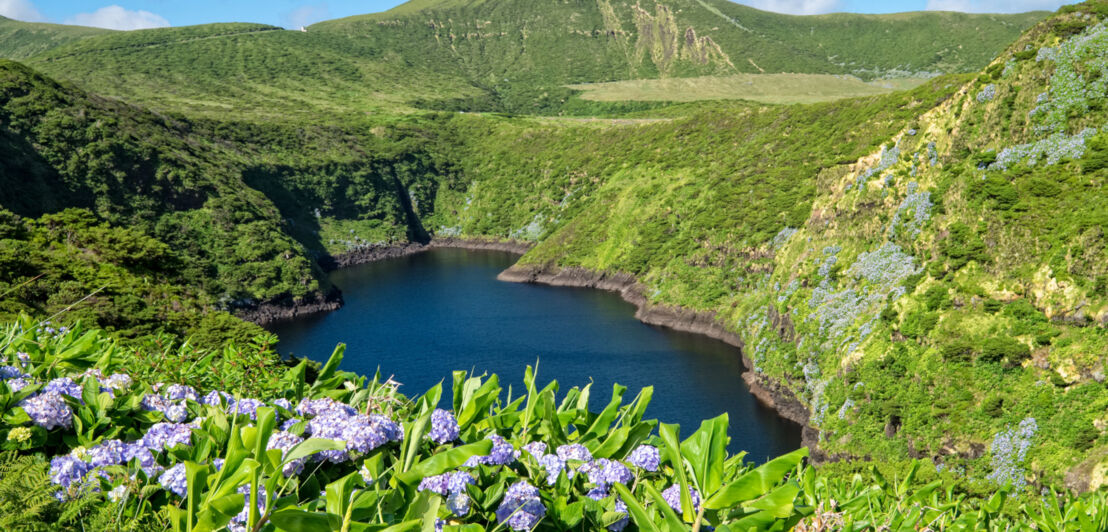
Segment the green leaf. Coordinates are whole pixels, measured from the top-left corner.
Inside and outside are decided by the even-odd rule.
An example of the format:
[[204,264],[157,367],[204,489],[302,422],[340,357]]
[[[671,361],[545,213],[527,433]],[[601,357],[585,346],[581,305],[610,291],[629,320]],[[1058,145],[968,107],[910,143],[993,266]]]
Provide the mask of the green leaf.
[[681,449],[684,456],[688,459],[702,493],[708,495],[715,493],[722,486],[723,476],[723,468],[726,457],[728,414],[723,414],[710,420],[703,421],[700,429],[683,442]]
[[689,484],[685,470],[684,459],[678,439],[679,425],[662,423],[659,429],[660,435],[665,444],[664,457],[669,461],[680,486],[680,492],[682,516],[686,522],[691,522],[694,518],[695,511],[689,490]]
[[333,440],[320,438],[309,438],[292,448],[285,457],[282,463],[282,466],[287,464],[297,459],[306,457],[321,451],[332,450],[340,450],[345,449],[345,445],[341,442]]
[[636,499],[629,489],[621,484],[617,483],[612,486],[618,493],[621,500],[626,504],[630,516],[639,530],[646,532],[663,532],[653,520],[650,515],[640,502]]
[[437,453],[426,460],[420,462],[407,471],[395,476],[401,483],[409,485],[416,484],[425,477],[437,475],[460,466],[471,457],[487,455],[491,450],[493,442],[487,438],[477,442],[450,449],[444,452]]
[[767,493],[783,479],[785,475],[791,471],[808,456],[809,452],[807,448],[803,448],[774,459],[745,474],[723,488],[705,501],[704,506],[709,509],[725,509],[735,506],[739,503],[755,499]]
[[270,516],[270,521],[280,530],[291,532],[331,532],[341,527],[341,520],[339,516],[327,513],[310,512],[294,508],[275,511]]

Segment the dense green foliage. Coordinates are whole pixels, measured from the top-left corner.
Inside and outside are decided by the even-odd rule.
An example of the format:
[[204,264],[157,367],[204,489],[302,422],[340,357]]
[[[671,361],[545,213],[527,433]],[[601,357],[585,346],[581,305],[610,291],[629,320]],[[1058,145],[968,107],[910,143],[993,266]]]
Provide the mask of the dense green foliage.
[[[590,411],[591,386],[569,388],[560,400],[557,381],[542,387],[529,366],[522,395],[504,397],[497,377],[453,372],[447,411],[436,409],[445,392],[440,384],[418,399],[405,398],[390,384],[337,370],[344,352],[341,345],[325,366],[309,376],[305,362],[280,375],[263,403],[245,395],[125,376],[133,366],[100,331],[48,329],[26,318],[2,331],[4,379],[0,382],[0,473],[0,522],[9,530],[217,530],[294,531],[371,530],[621,530],[632,522],[638,530],[785,530],[796,526],[801,530],[1102,530],[1108,523],[1108,501],[1104,492],[1061,500],[1054,492],[1038,500],[1012,497],[1007,486],[981,501],[967,501],[942,480],[928,481],[919,461],[889,480],[876,469],[865,475],[825,476],[804,463],[806,448],[756,466],[726,452],[728,416],[707,420],[682,441],[680,427],[642,418],[652,396],[649,386],[624,405],[625,388],[616,384],[605,407]],[[358,430],[338,439],[327,427],[336,422]],[[225,358],[242,363],[241,352],[228,345]],[[364,434],[380,430],[382,435],[362,449]],[[55,401],[58,411],[42,409],[43,401]]]

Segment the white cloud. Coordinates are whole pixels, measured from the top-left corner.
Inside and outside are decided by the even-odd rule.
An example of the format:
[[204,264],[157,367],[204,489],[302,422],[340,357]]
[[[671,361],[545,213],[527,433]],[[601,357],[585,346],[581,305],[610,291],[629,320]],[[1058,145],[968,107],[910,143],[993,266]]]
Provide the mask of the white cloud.
[[950,0],[928,0],[926,9],[931,10],[954,11],[973,13],[1015,13],[1039,10],[1045,10],[1052,11],[1058,9],[1062,5],[1075,3],[1075,0]]
[[9,18],[29,22],[38,22],[46,20],[33,4],[27,0],[0,0],[0,15]]
[[170,26],[169,21],[158,15],[144,10],[129,10],[117,5],[111,5],[99,9],[92,13],[80,13],[65,20],[64,24],[87,26],[118,30],[131,30],[164,27]]
[[832,12],[841,8],[839,0],[742,0],[739,2],[758,9],[780,13],[802,15],[819,14]]
[[330,18],[330,15],[327,3],[312,5],[304,5],[284,15],[284,20],[286,23],[287,27],[294,28],[305,26]]

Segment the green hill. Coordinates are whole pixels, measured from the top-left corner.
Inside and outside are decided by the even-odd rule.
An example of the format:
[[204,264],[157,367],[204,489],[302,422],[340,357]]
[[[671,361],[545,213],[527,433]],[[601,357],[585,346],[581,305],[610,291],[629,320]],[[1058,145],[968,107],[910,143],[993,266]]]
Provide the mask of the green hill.
[[15,59],[24,59],[57,47],[88,37],[112,33],[108,30],[78,26],[69,26],[41,23],[31,23],[13,20],[0,16],[0,58]]
[[[883,16],[843,15],[799,17],[763,12],[722,0],[671,0],[644,7],[600,0],[563,2],[410,2],[387,12],[325,22],[312,26],[306,33],[253,24],[220,24],[123,32],[84,32],[66,27],[5,22],[14,29],[0,35],[0,56],[23,59],[43,72],[103,94],[165,110],[216,117],[229,111],[271,117],[343,114],[352,109],[370,113],[410,111],[412,107],[462,111],[503,111],[532,114],[591,114],[653,108],[658,104],[604,104],[579,99],[568,84],[751,73],[851,74],[865,79],[930,75],[977,70],[1044,13],[1012,15],[970,15],[946,13],[915,13]],[[37,32],[33,42],[23,35]]]

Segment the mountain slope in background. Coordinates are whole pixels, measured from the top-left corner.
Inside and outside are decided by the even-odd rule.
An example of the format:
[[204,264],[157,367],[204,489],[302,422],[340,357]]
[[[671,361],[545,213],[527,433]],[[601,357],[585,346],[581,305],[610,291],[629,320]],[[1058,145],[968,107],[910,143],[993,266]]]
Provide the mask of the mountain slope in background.
[[[228,109],[274,115],[283,113],[342,113],[345,108],[373,112],[402,110],[411,106],[447,110],[502,111],[535,114],[558,114],[576,101],[568,84],[622,80],[727,75],[746,72],[845,74],[865,78],[921,76],[976,70],[1044,14],[974,15],[929,12],[874,16],[848,14],[800,17],[763,12],[722,0],[670,0],[647,4],[600,0],[576,0],[561,2],[410,2],[386,12],[313,24],[306,33],[252,24],[221,24],[124,32],[83,32],[72,28],[31,25],[0,40],[0,57],[23,59],[43,72],[99,92],[165,110],[216,115]],[[593,103],[583,106],[590,109],[612,108]],[[1,28],[21,25],[8,20]]]

